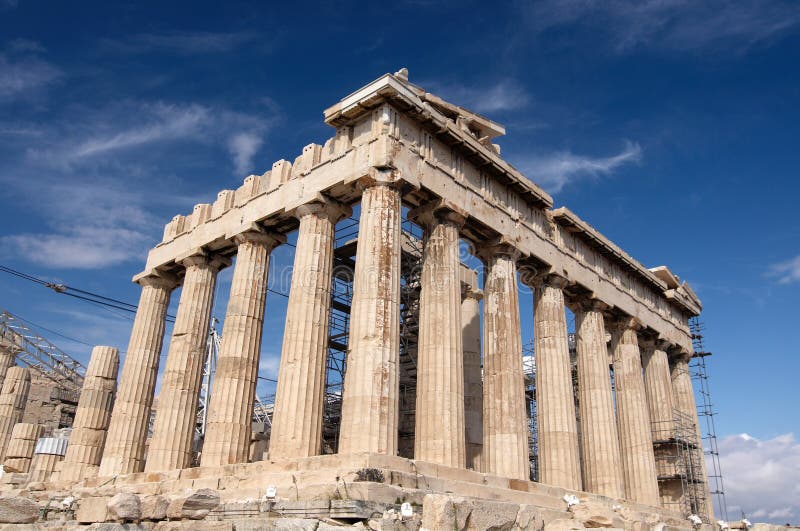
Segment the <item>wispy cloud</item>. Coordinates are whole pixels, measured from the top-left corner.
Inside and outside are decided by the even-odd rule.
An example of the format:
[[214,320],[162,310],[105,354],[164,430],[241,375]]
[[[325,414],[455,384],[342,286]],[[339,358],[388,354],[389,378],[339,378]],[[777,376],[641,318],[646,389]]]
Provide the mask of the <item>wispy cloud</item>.
[[49,63],[36,57],[10,57],[0,53],[0,102],[27,96],[31,93],[55,82],[62,74],[61,70]]
[[[271,124],[272,115],[259,116],[237,112],[223,107],[196,104],[126,101],[97,108],[72,107],[61,118],[35,129],[37,135],[9,134],[9,146],[14,152],[23,153],[15,163],[0,169],[0,183],[17,196],[16,203],[37,211],[40,224],[36,229],[7,235],[0,239],[3,251],[49,268],[97,269],[140,259],[160,236],[163,225],[174,212],[189,209],[200,197],[188,197],[181,190],[183,179],[162,168],[168,159],[172,168],[196,165],[198,149],[216,158],[229,156],[234,170],[241,178],[253,167],[253,160]],[[16,124],[12,131],[25,131],[25,124]],[[191,190],[192,196],[203,192]]]
[[17,7],[19,2],[17,1],[19,0],[0,0],[0,10],[5,9],[12,9]]
[[141,257],[146,251],[150,234],[158,229],[160,223],[147,209],[147,204],[143,195],[124,189],[115,182],[89,183],[72,182],[68,185],[50,182],[46,183],[39,181],[38,206],[43,209],[46,221],[53,228],[52,232],[26,233],[4,236],[0,241],[5,249],[13,249],[15,255],[20,255],[32,262],[47,267],[89,269],[106,267]]
[[97,109],[86,109],[84,121],[69,124],[70,134],[66,139],[28,149],[28,158],[39,161],[49,161],[56,166],[81,164],[115,157],[151,146],[165,147],[181,143],[196,143],[224,147],[231,156],[234,169],[238,174],[251,170],[252,160],[272,123],[273,115],[260,116],[242,113],[223,108],[191,103],[185,104],[128,101]]
[[252,169],[252,159],[263,142],[261,136],[257,134],[244,132],[246,133],[242,133],[234,134],[228,141],[228,148],[233,158],[237,173],[244,173]]
[[257,34],[249,32],[180,32],[158,33],[143,33],[112,41],[107,41],[107,45],[114,51],[134,53],[164,52],[185,55],[219,53],[230,52],[255,39]]
[[531,99],[530,94],[520,83],[513,79],[503,79],[494,84],[483,86],[472,86],[455,83],[444,83],[433,81],[426,81],[419,83],[426,89],[455,104],[480,113],[493,113],[520,109],[528,105]]
[[735,435],[723,438],[719,443],[720,462],[725,482],[725,492],[729,514],[738,515],[743,510],[751,521],[769,521],[782,524],[788,521],[796,521],[800,516],[800,445],[791,432],[766,440],[761,440],[746,434]]
[[767,43],[785,34],[800,23],[800,8],[796,2],[781,0],[711,0],[703,2],[688,0],[566,0],[546,0],[525,5],[524,14],[528,22],[526,30],[538,35],[551,29],[574,25],[590,27],[606,34],[612,46],[621,53],[644,45],[676,50],[698,50],[726,48],[742,51],[755,45]]
[[772,265],[766,274],[770,277],[775,278],[781,284],[788,284],[796,282],[800,282],[800,255],[799,255],[791,259]]
[[638,143],[626,141],[620,153],[604,157],[594,157],[576,154],[570,151],[561,151],[545,154],[519,157],[509,156],[510,160],[515,161],[518,168],[531,180],[551,193],[557,193],[569,184],[582,179],[597,179],[605,175],[611,174],[615,170],[624,165],[640,161],[642,156],[642,150]]

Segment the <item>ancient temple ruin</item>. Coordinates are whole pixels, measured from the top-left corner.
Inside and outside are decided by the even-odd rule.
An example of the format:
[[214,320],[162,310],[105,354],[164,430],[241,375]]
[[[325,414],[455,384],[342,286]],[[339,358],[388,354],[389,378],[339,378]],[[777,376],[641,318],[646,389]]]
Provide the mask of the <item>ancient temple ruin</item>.
[[[213,203],[203,204],[167,223],[162,241],[150,251],[144,270],[133,278],[142,291],[115,398],[111,376],[117,355],[115,349],[98,349],[85,379],[94,401],[80,397],[74,433],[85,437],[80,456],[56,466],[44,493],[83,493],[83,523],[111,520],[104,506],[114,492],[179,499],[184,489],[213,489],[220,505],[206,517],[225,520],[225,504],[321,499],[316,515],[343,516],[342,483],[350,500],[390,505],[404,499],[433,514],[423,498],[437,493],[512,504],[551,511],[544,521],[573,511],[569,497],[613,511],[628,510],[625,522],[666,522],[675,527],[691,527],[689,513],[713,521],[689,365],[693,352],[688,320],[702,311],[699,299],[666,267],[646,268],[566,207],[553,209],[553,198],[504,160],[494,140],[506,133],[503,126],[424,91],[402,71],[373,81],[323,112],[335,134],[323,145],[309,144],[293,162],[279,160],[265,174],[248,176],[237,190],[222,190]],[[268,450],[263,459],[250,455],[253,413],[271,252],[296,230],[297,239]],[[322,455],[326,430],[326,368],[330,354],[333,268],[338,256],[334,230],[360,204],[355,244],[348,257],[354,273],[348,314],[345,368],[333,455]],[[422,227],[413,352],[413,436],[401,450],[404,321],[403,217]],[[194,443],[216,274],[233,263],[233,275],[198,467],[193,465]],[[521,333],[523,319],[534,326],[537,483],[531,479],[529,412]],[[149,444],[148,434],[170,295],[182,287]],[[460,244],[467,241],[485,267],[480,277],[461,262]],[[533,290],[534,315],[519,314],[518,279]],[[574,341],[569,342],[565,307],[576,315]]]

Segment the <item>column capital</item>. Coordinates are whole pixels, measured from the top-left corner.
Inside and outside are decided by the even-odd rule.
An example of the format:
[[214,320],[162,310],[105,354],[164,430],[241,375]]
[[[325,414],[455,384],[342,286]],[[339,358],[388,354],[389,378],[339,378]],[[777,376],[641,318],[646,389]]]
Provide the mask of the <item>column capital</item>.
[[621,332],[628,330],[632,330],[637,332],[643,328],[643,326],[637,318],[629,316],[621,316],[609,320],[608,327],[610,331]]
[[389,186],[393,188],[398,189],[409,186],[417,189],[419,185],[403,178],[399,170],[392,168],[369,167],[367,173],[355,179],[355,184],[358,189],[362,191],[373,186]]
[[352,214],[352,208],[348,205],[319,194],[318,196],[311,200],[292,209],[289,213],[299,220],[304,217],[309,215],[313,215],[330,220],[333,223],[337,223],[342,219]]
[[515,243],[504,237],[499,237],[488,241],[478,242],[474,244],[476,256],[485,262],[496,256],[506,256],[510,258],[515,262],[521,258],[522,254],[516,247]]
[[285,243],[286,239],[285,235],[268,231],[262,228],[254,228],[254,230],[249,230],[240,233],[233,236],[232,239],[237,245],[244,243],[263,243],[270,251],[281,244]]
[[653,336],[647,337],[640,337],[639,342],[640,348],[644,351],[660,351],[668,353],[672,347],[672,344],[667,340]]
[[671,345],[667,352],[669,357],[672,362],[684,362],[689,363],[694,356],[694,353],[686,350],[678,346]]
[[408,212],[408,218],[413,220],[423,226],[429,228],[435,223],[451,223],[455,225],[460,229],[464,224],[468,217],[468,213],[453,203],[444,199],[439,198],[421,205],[413,209]]
[[143,287],[146,286],[158,287],[171,290],[177,287],[179,283],[178,278],[174,275],[165,271],[153,270],[155,271],[141,273],[133,278],[133,281]]
[[216,271],[218,271],[223,268],[231,265],[231,258],[226,257],[199,249],[184,257],[176,258],[176,262],[187,268],[191,266],[206,266]]
[[523,274],[521,276],[521,281],[527,285],[534,288],[551,287],[561,289],[573,283],[569,279],[561,275],[553,273],[545,273],[537,274],[532,274],[527,275]]
[[462,289],[461,291],[462,297],[462,301],[466,299],[472,299],[478,301],[483,300],[483,291],[479,289],[475,289],[468,287],[462,285]]
[[575,310],[584,312],[593,311],[604,313],[608,311],[611,307],[611,306],[600,300],[592,297],[589,295],[580,295],[573,298],[571,303],[575,308]]

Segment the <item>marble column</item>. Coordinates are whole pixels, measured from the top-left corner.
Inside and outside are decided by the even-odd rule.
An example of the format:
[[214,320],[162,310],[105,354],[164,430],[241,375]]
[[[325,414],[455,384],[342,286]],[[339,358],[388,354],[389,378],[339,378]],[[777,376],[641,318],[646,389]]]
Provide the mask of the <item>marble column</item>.
[[7,371],[0,393],[0,460],[4,459],[13,428],[22,418],[27,403],[31,382],[30,374],[27,368],[12,366]]
[[36,444],[43,431],[43,427],[32,423],[18,423],[14,425],[7,449],[3,465],[4,472],[21,473],[28,473],[30,469],[32,459]]
[[575,310],[576,326],[576,354],[581,431],[580,436],[584,490],[617,499],[625,498],[625,493],[620,448],[611,387],[603,312],[607,307],[599,301],[583,301]]
[[325,394],[326,363],[327,359],[335,225],[343,217],[349,215],[350,208],[333,202],[316,202],[299,207],[295,214],[299,219],[300,225],[297,240],[276,392],[274,415],[272,421],[269,445],[269,459],[307,457],[321,454],[322,428]]
[[63,481],[78,481],[97,474],[105,444],[106,432],[110,422],[115,396],[119,363],[119,353],[116,348],[105,346],[95,346],[93,350],[88,366],[64,460],[59,470],[58,480]]
[[612,344],[618,426],[627,499],[652,506],[659,506],[660,500],[657,480],[648,409],[642,372],[642,365],[637,334],[638,324],[634,319],[626,318],[617,324],[612,335]]
[[514,479],[527,480],[531,474],[528,456],[528,426],[526,410],[516,267],[511,248],[501,246],[482,250],[481,254],[486,264],[484,287],[484,384],[483,410],[484,422],[483,445],[483,472]]
[[466,467],[463,340],[462,336],[459,243],[459,231],[465,220],[465,215],[450,211],[429,209],[416,217],[426,228],[424,244],[421,280],[419,341],[418,345],[415,432],[415,459],[457,468]]
[[174,279],[151,275],[137,280],[142,289],[115,401],[99,470],[99,476],[112,476],[142,471],[148,427],[165,328],[165,321],[171,293],[178,283]]
[[476,471],[483,472],[483,388],[481,358],[481,334],[480,301],[483,297],[483,292],[479,290],[466,290],[463,295],[461,306],[462,332],[464,357],[464,398],[465,420],[466,466]]
[[343,394],[342,416],[338,452],[342,454],[362,452],[373,452],[392,455],[397,454],[399,381],[398,368],[400,341],[399,332],[401,195],[392,183],[375,182],[366,185],[362,197],[352,301],[347,364]]
[[654,440],[671,438],[674,434],[673,412],[674,406],[672,387],[668,357],[664,343],[651,340],[641,341],[645,389],[653,436]]
[[575,490],[582,490],[576,414],[574,400],[563,291],[566,280],[559,276],[549,275],[536,282],[534,296],[534,346],[536,369],[536,399],[539,457],[539,475],[541,483]]
[[286,239],[282,236],[271,233],[251,231],[236,236],[237,255],[226,313],[216,371],[210,402],[207,427],[201,459],[201,466],[216,466],[246,462],[248,458],[252,426],[252,414],[257,380],[268,279],[269,256],[272,249]]
[[695,472],[703,483],[702,488],[704,492],[706,503],[704,508],[695,508],[695,510],[704,511],[710,522],[714,521],[713,503],[710,494],[710,488],[707,475],[707,471],[702,444],[703,441],[689,366],[690,354],[682,353],[675,357],[671,369],[671,376],[674,405],[684,418],[689,420],[693,424],[696,434],[699,467]]
[[20,349],[13,343],[11,338],[0,338],[0,345],[0,387],[3,382],[8,369],[16,364],[16,355]]
[[192,447],[197,421],[197,410],[204,364],[206,359],[208,335],[217,273],[222,266],[229,265],[229,260],[198,254],[182,260],[182,265],[186,268],[182,286],[181,295],[167,357],[154,421],[153,435],[148,451],[145,471],[163,471],[186,468],[191,464]]

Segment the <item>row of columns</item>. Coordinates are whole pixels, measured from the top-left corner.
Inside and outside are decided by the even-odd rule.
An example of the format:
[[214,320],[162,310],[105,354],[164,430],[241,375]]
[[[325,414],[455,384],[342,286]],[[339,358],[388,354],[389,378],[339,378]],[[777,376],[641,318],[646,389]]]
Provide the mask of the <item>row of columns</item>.
[[[415,444],[415,458],[454,467],[472,466],[497,475],[519,479],[528,479],[528,436],[515,253],[511,246],[501,243],[485,246],[479,253],[486,265],[484,291],[462,293],[459,277],[459,233],[467,215],[441,202],[416,209],[409,214],[426,228],[422,265]],[[581,437],[577,429],[565,314],[564,279],[551,275],[535,280],[534,324],[540,477],[543,483],[659,505],[650,421],[671,416],[670,394],[673,388],[664,346],[646,351],[644,377],[635,320],[618,323],[612,330],[611,350],[616,384],[616,408],[611,390],[603,304],[590,300],[576,308],[577,350]],[[401,195],[396,185],[379,177],[364,182],[349,334],[348,369],[345,375],[339,453],[372,452],[397,453]],[[270,458],[302,457],[320,454],[334,226],[350,209],[329,200],[320,200],[295,210],[300,222],[270,442]],[[271,249],[285,241],[281,235],[255,230],[236,236],[237,257],[225,321],[201,465],[214,466],[247,461]],[[186,274],[166,366],[146,469],[154,471],[188,467],[216,274],[227,262],[197,253],[183,261]],[[149,410],[151,406],[167,307],[175,279],[151,276],[140,280],[142,293],[99,474],[111,475],[141,471]],[[483,380],[480,376],[479,299],[484,298]]]

